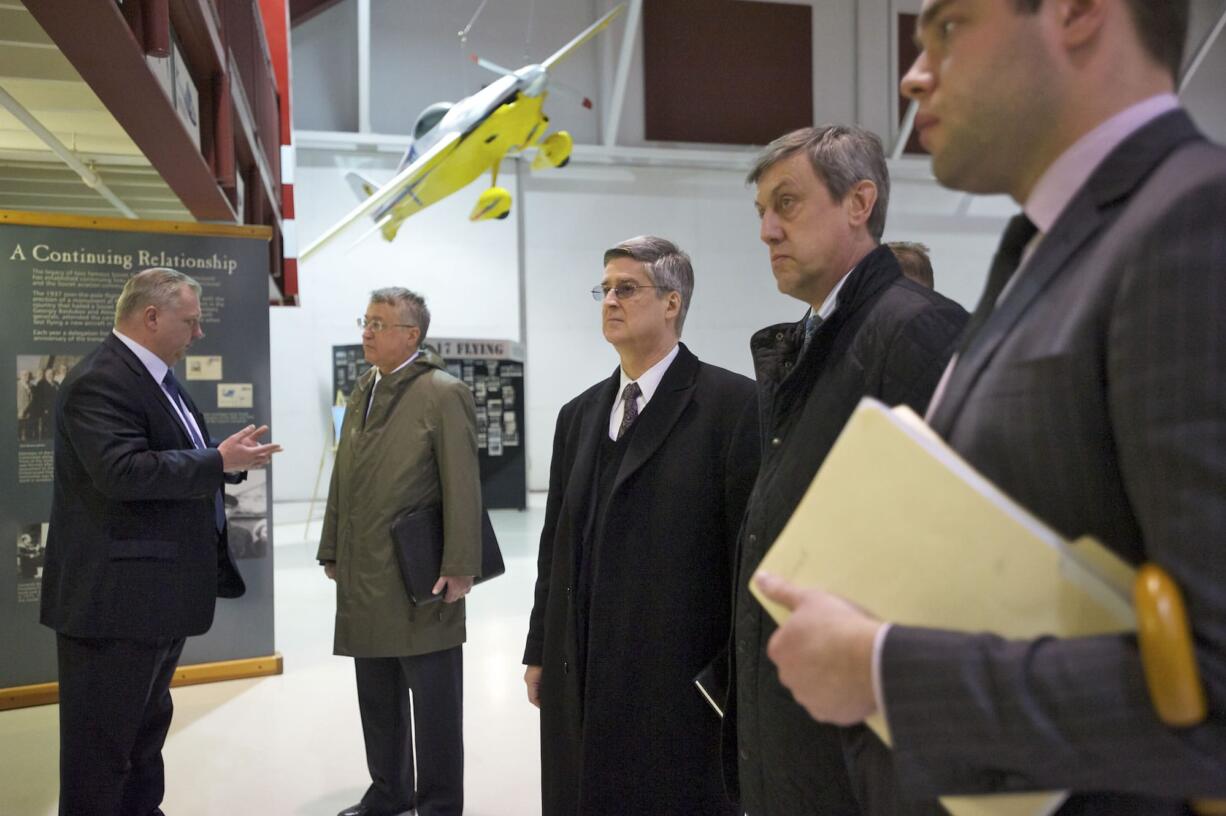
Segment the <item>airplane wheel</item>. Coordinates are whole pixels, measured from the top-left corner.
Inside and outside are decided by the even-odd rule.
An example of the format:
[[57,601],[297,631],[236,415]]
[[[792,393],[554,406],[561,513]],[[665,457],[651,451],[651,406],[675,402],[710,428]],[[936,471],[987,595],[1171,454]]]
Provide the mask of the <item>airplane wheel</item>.
[[509,215],[509,211],[505,212],[495,217],[499,220],[503,220],[506,219]]

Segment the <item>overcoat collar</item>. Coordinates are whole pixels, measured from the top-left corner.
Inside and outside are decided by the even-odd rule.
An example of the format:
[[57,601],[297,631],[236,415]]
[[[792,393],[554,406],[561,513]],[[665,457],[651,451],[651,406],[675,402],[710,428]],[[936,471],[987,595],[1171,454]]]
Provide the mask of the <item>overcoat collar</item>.
[[[444,369],[445,362],[436,354],[428,349],[423,348],[412,362],[392,373],[379,378],[378,392],[376,396],[389,395],[388,399],[394,402],[417,377],[432,369]],[[359,413],[356,418],[358,428],[364,431],[368,415],[374,411],[367,411],[370,394],[376,380],[376,369],[372,366],[358,380],[351,395],[351,406]]]
[[1036,249],[1008,295],[990,316],[975,339],[959,359],[929,423],[940,435],[948,436],[973,386],[1005,337],[1038,296],[1058,275],[1076,274],[1076,269],[1068,263],[1074,254],[1105,225],[1113,206],[1133,193],[1158,164],[1177,147],[1201,136],[1190,119],[1182,110],[1165,114],[1144,126],[1118,146],[1103,162],[1072,200]]

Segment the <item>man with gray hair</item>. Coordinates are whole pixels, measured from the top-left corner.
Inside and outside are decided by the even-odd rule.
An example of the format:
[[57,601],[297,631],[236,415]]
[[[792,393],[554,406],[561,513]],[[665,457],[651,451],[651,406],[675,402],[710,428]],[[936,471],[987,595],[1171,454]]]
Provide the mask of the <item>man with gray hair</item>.
[[128,280],[118,300],[113,331],[66,376],[55,403],[54,483],[41,602],[41,622],[57,632],[60,721],[60,813],[81,816],[158,814],[164,791],[162,748],[174,711],[168,689],[186,638],[209,630],[217,598],[242,596],[245,586],[230,556],[222,496],[223,481],[241,482],[248,468],[264,466],[281,447],[256,441],[268,428],[250,426],[213,446],[204,417],[172,372],[190,344],[202,337],[198,282],[173,269],[145,269]]
[[[858,127],[829,126],[796,130],[768,144],[747,178],[755,185],[761,235],[778,289],[810,307],[802,321],[766,327],[751,338],[765,442],[760,470],[741,533],[734,617],[736,740],[727,735],[726,745],[737,753],[741,800],[750,816],[899,812],[895,791],[868,787],[861,760],[874,737],[864,726],[843,730],[813,721],[781,684],[765,650],[776,625],[748,590],[748,584],[764,554],[789,519],[856,405],[866,395],[892,405],[905,404],[922,414],[968,315],[956,303],[904,279],[892,251],[881,244],[889,193],[888,172],[879,137]],[[882,751],[866,752],[879,760]]]
[[718,712],[724,710],[726,683],[706,683],[705,701],[694,680],[707,667],[726,678],[733,554],[737,530],[758,463],[757,414],[752,380],[701,362],[679,340],[694,286],[690,258],[667,239],[642,235],[605,251],[603,280],[591,293],[601,304],[603,335],[619,354],[619,368],[564,406],[557,417],[545,522],[540,541],[537,582],[524,658],[528,700],[541,709],[542,795],[544,816],[642,813],[663,816],[735,813],[721,783]]
[[[481,494],[474,401],[467,385],[446,371],[442,358],[422,346],[431,318],[422,296],[398,286],[373,291],[364,316],[358,319],[366,359],[373,367],[359,379],[348,402],[332,474],[318,556],[328,578],[336,582],[335,654],[354,657],[358,699],[371,783],[360,802],[341,811],[341,816],[389,816],[415,810],[418,816],[454,816],[463,811],[462,644],[466,638],[464,600],[481,568]],[[437,508],[441,511],[443,543],[441,574],[432,590],[442,601],[430,606],[414,606],[405,588],[395,554],[391,528],[400,515]]]

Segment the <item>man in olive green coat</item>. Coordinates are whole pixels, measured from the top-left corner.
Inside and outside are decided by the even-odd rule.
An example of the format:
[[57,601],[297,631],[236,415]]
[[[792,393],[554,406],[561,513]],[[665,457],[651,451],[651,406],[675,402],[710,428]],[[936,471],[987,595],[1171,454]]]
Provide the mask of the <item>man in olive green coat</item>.
[[[361,801],[338,816],[390,816],[416,808],[417,816],[447,816],[463,812],[462,645],[465,639],[465,597],[480,569],[481,497],[473,399],[466,385],[445,371],[440,357],[420,347],[431,319],[423,298],[407,289],[392,287],[374,291],[362,320],[364,356],[374,367],[360,378],[349,400],[333,471],[318,557],[328,577],[337,582],[337,603],[334,652],[355,657],[358,696],[371,784]],[[445,602],[415,608],[408,598],[394,552],[389,528],[402,512],[442,506],[444,542],[441,576],[433,589]],[[414,692],[411,721],[409,691]]]

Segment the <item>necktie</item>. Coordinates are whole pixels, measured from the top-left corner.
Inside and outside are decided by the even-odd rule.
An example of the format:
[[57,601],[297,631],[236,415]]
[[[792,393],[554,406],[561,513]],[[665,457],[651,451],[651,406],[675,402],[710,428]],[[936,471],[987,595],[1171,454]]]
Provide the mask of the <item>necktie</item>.
[[[189,436],[195,448],[203,450],[207,447],[195,426],[187,417],[188,413],[187,404],[182,394],[180,386],[171,369],[167,370],[162,382],[164,389],[171,398],[180,414]],[[226,521],[222,491],[219,487],[214,497],[215,525],[219,533],[224,529]]]
[[636,399],[641,395],[641,390],[637,382],[631,382],[624,388],[621,399],[624,403],[624,414],[617,433],[617,438],[619,441],[636,419],[639,412]]
[[806,319],[804,330],[805,334],[804,344],[807,346],[824,320],[815,312],[811,312]]
[[1037,228],[1025,214],[1018,214],[1009,223],[991,265],[985,290],[963,333],[963,338],[958,350],[959,357],[968,348],[992,312],[1001,293],[1019,266],[1025,249],[1037,232]]

